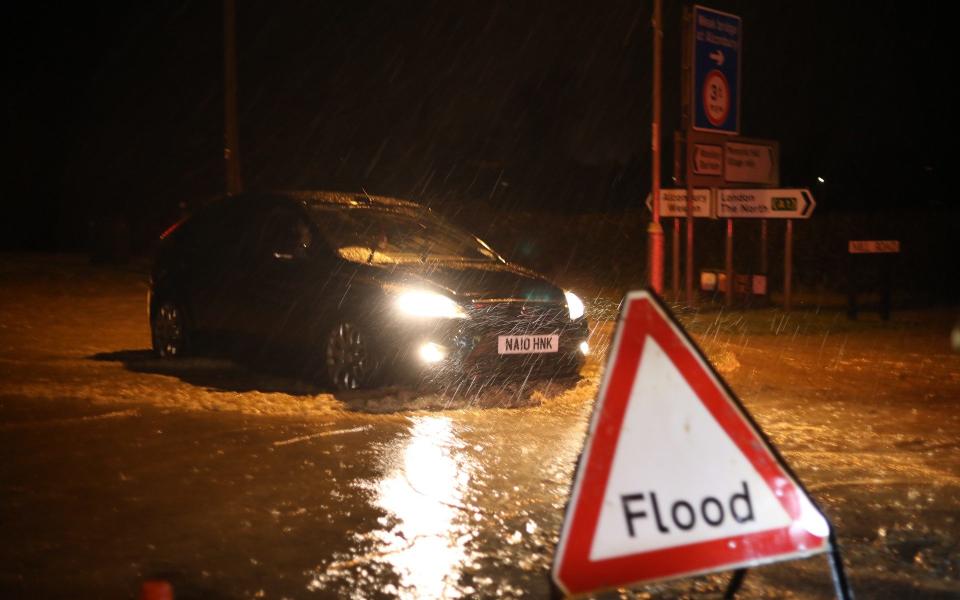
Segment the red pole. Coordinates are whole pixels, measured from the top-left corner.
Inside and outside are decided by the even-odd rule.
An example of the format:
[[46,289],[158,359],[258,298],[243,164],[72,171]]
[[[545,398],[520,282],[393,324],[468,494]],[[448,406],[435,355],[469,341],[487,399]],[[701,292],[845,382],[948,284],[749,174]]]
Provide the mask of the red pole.
[[693,306],[696,301],[694,294],[694,228],[693,205],[693,191],[692,186],[688,176],[687,181],[687,187],[686,250],[685,266],[686,274],[686,302],[688,306]]
[[673,220],[672,251],[672,297],[674,301],[679,301],[680,295],[680,264],[680,237],[681,231],[680,222],[680,218],[676,217]]
[[768,256],[767,252],[768,240],[768,232],[767,219],[761,219],[761,249],[760,247],[761,257],[760,272],[765,276],[767,275],[768,267]]
[[784,311],[790,311],[792,303],[792,245],[793,219],[787,219],[786,226],[785,244],[784,289]]
[[655,0],[654,5],[652,24],[653,34],[653,75],[652,98],[653,108],[651,132],[652,167],[652,189],[653,219],[648,228],[649,281],[651,286],[658,294],[662,294],[664,277],[663,268],[664,257],[663,240],[663,231],[660,221],[660,149],[659,136],[660,122],[661,50],[662,42],[661,19],[661,0]]
[[691,145],[690,112],[692,108],[690,104],[692,83],[692,32],[691,11],[688,5],[683,11],[683,18],[681,29],[682,50],[681,55],[681,127],[684,131],[683,157],[684,156],[683,174],[687,193],[685,276],[685,290],[686,304],[693,307],[697,300],[694,290],[694,228],[693,205],[693,183],[691,179],[691,168],[692,154]]
[[733,219],[727,219],[726,235],[725,254],[726,288],[725,304],[728,306],[732,305],[733,297],[734,280],[733,265]]

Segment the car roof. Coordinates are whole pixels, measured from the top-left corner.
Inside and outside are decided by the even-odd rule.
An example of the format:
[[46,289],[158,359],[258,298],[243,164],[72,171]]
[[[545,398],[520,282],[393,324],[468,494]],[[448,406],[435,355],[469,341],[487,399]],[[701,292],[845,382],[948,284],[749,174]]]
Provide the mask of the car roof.
[[213,218],[231,207],[257,208],[261,210],[285,205],[289,207],[300,206],[307,208],[321,208],[325,207],[342,209],[357,208],[379,209],[388,212],[402,212],[413,215],[433,214],[429,208],[408,200],[376,195],[335,191],[292,191],[245,192],[232,196],[218,196],[200,205],[188,216],[180,220],[161,234],[160,240],[171,237],[185,225],[187,230],[203,226],[197,223],[205,214],[209,218]]
[[287,198],[308,206],[319,206],[366,207],[424,209],[421,205],[411,201],[386,196],[372,195],[364,192],[356,193],[333,191],[273,191],[258,195]]
[[291,206],[298,205],[307,208],[371,208],[392,211],[408,211],[412,213],[431,213],[430,208],[408,200],[365,193],[330,191],[311,191],[285,190],[283,191],[243,192],[234,196],[218,196],[197,208],[201,211],[225,209],[230,206],[266,207],[286,205]]

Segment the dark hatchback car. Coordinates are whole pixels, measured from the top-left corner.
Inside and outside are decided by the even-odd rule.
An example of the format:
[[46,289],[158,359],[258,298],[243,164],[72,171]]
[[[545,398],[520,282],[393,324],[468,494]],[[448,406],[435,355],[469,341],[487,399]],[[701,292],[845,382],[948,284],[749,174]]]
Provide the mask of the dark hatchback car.
[[411,202],[375,196],[325,192],[281,192],[238,195],[213,202],[163,235],[151,277],[149,311],[154,351],[162,357],[182,356],[200,346],[238,348],[262,358],[278,358],[301,375],[342,390],[374,386],[399,375],[447,382],[477,375],[551,377],[577,373],[587,351],[588,329],[582,302],[535,273],[507,262],[481,240],[442,220],[430,210]]

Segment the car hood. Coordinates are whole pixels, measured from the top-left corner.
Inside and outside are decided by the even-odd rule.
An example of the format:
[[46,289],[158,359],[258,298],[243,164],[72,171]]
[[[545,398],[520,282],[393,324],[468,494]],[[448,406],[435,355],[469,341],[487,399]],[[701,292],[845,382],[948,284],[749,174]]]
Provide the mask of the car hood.
[[421,287],[447,293],[462,301],[474,301],[498,299],[515,299],[532,301],[565,302],[562,290],[534,272],[508,263],[470,261],[458,262],[428,262],[422,264],[392,265],[381,268],[375,277],[388,284]]

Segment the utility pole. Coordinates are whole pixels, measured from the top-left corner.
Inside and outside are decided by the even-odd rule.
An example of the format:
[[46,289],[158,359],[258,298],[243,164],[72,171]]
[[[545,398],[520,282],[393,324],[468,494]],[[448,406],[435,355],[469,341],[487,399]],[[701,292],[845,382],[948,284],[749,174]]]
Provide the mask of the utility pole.
[[648,229],[648,272],[650,285],[657,294],[662,294],[664,274],[664,235],[660,220],[660,137],[661,89],[662,0],[654,0],[652,24],[653,36],[653,76],[651,144],[652,155],[651,190],[653,210],[653,217]]
[[236,48],[236,21],[235,0],[224,0],[224,120],[224,153],[227,195],[239,194],[242,190],[237,113],[237,71]]
[[684,137],[683,152],[684,167],[682,171],[687,193],[685,272],[685,301],[688,306],[694,306],[697,300],[694,291],[694,226],[693,205],[694,191],[691,176],[692,134],[691,136],[693,118],[692,89],[694,85],[693,64],[693,32],[691,8],[684,6],[681,32],[681,127]]

